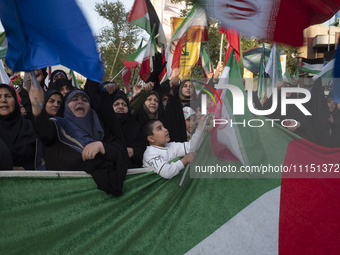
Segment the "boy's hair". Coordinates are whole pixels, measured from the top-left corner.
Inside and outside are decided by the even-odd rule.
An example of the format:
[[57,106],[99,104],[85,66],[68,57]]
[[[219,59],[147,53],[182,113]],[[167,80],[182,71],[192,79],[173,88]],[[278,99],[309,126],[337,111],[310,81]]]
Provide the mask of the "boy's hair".
[[157,119],[151,119],[149,120],[143,125],[142,130],[143,137],[147,142],[147,137],[153,135],[153,124],[158,121],[160,120]]

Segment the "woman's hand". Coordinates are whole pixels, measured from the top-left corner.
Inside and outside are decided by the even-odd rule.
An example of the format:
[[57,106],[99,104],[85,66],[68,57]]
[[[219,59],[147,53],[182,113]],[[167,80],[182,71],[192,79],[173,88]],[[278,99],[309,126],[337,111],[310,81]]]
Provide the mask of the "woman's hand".
[[31,84],[26,84],[28,89],[30,101],[31,101],[32,108],[32,112],[34,116],[38,116],[41,113],[43,104],[44,102],[44,92],[39,84],[38,88],[37,86],[36,88],[33,84],[32,78],[30,73],[26,74],[31,78],[26,80]]
[[100,153],[105,154],[105,149],[102,142],[98,141],[94,142],[87,144],[84,148],[82,152],[82,159],[83,161],[90,160],[94,159],[96,155],[100,152]]

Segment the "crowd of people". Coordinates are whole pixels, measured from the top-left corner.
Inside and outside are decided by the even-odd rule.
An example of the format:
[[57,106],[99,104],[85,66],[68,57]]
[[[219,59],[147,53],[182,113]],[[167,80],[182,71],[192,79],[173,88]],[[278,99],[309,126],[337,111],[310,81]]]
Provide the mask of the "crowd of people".
[[[164,178],[171,178],[178,174],[180,170],[194,159],[194,152],[202,141],[202,132],[207,129],[204,125],[208,121],[206,116],[202,116],[200,100],[203,90],[197,96],[192,80],[180,80],[176,74],[161,84],[158,78],[165,65],[156,62],[163,59],[159,56],[154,59],[154,70],[143,86],[135,88],[132,98],[119,88],[118,84],[112,81],[100,83],[88,79],[83,89],[73,87],[65,72],[58,69],[51,74],[48,86],[44,85],[47,74],[46,69],[36,70],[35,76],[40,86],[35,87],[30,73],[25,74],[22,87],[19,92],[21,103],[15,89],[7,84],[0,84],[0,170],[79,170],[91,174],[99,189],[116,196],[121,194],[127,169],[145,167],[151,169]],[[317,110],[328,106],[327,113],[324,114],[326,131],[319,145],[330,147],[340,147],[340,107],[330,97],[327,102],[323,92]],[[313,119],[291,115],[299,121],[297,127],[291,130],[302,136],[313,140],[308,131],[315,123]],[[208,83],[213,88],[224,66],[220,63]],[[264,109],[271,104],[270,98],[265,103],[254,100],[255,108]],[[278,119],[282,118],[275,111],[270,117]],[[292,85],[288,83],[280,83],[287,87]],[[287,114],[293,114],[297,111],[293,110]]]

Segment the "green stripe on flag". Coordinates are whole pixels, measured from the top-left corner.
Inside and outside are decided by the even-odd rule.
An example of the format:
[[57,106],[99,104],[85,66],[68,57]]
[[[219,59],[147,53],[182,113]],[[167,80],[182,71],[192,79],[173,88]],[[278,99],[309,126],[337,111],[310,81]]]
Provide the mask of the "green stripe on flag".
[[170,180],[166,180],[153,173],[148,173],[127,177],[124,188],[124,194],[118,198],[110,196],[96,189],[94,181],[90,178],[0,178],[1,205],[0,220],[2,235],[0,242],[0,249],[2,254],[155,254],[183,254],[199,243],[234,216],[249,204],[268,191],[280,185],[280,181],[272,179],[265,180],[255,179],[221,179],[217,180],[205,179],[186,179],[182,187],[178,186],[181,174]]

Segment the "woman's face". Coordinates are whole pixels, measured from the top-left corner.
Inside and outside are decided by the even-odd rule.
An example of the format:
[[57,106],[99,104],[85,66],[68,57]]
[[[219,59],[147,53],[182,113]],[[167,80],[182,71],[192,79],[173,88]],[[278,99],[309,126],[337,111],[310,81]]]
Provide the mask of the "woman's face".
[[335,102],[333,100],[329,100],[328,103],[328,107],[330,112],[333,112],[335,108]]
[[155,113],[157,111],[159,103],[158,100],[159,99],[155,96],[157,95],[152,94],[146,99],[145,104],[146,106],[151,113]]
[[113,104],[113,109],[115,113],[128,113],[128,107],[125,101],[121,98],[117,99]]
[[186,97],[190,97],[192,95],[193,91],[193,86],[190,81],[188,81],[184,83],[182,87],[182,94]]
[[46,112],[51,116],[55,116],[57,113],[60,107],[62,100],[61,96],[57,94],[53,94],[48,100],[45,107]]
[[85,117],[90,108],[90,104],[87,97],[84,95],[80,93],[81,94],[77,94],[71,98],[68,104],[68,106],[72,112],[76,117]]
[[68,92],[70,92],[70,90],[69,86],[65,85],[64,85],[60,88],[59,92],[65,97]]
[[5,88],[0,88],[0,116],[6,116],[10,114],[14,111],[15,107],[15,100],[11,93],[9,89]]

